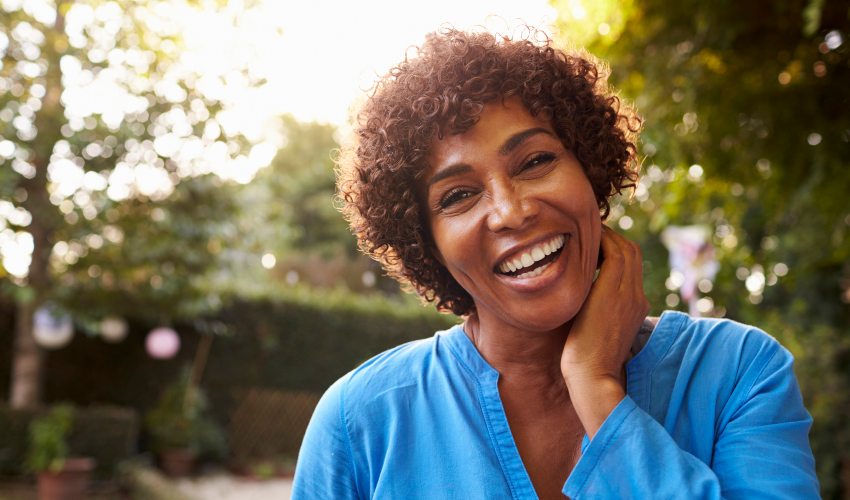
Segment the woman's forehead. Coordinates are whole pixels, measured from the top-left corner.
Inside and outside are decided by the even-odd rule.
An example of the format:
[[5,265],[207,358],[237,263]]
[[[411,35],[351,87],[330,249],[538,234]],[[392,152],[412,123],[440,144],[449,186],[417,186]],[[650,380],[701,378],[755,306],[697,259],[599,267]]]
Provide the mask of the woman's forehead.
[[478,122],[468,130],[460,134],[445,135],[441,138],[436,136],[432,139],[427,156],[428,171],[425,176],[426,180],[444,168],[463,162],[472,162],[496,155],[504,155],[523,140],[540,132],[544,132],[553,137],[557,137],[549,121],[533,116],[517,96],[503,101],[497,98],[485,104]]

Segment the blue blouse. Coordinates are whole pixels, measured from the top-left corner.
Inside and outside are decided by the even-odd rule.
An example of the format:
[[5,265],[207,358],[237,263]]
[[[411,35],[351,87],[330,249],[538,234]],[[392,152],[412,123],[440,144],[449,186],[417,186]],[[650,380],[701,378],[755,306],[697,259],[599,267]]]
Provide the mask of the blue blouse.
[[[729,320],[694,319],[677,312],[665,312],[642,350],[627,365],[627,395],[605,421],[591,442],[585,435],[580,458],[563,487],[563,493],[572,500],[640,498],[689,499],[818,499],[820,494],[807,433],[813,420],[804,409],[790,353],[764,332]],[[458,325],[431,338],[409,343],[376,356],[339,380],[323,396],[311,420],[298,456],[292,500],[367,499],[538,499],[512,437],[497,386],[499,374],[482,357]]]

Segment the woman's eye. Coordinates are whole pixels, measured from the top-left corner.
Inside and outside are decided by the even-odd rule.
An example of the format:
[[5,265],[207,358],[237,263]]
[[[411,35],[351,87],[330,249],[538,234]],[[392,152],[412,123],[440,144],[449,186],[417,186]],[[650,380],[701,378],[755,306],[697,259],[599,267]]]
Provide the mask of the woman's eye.
[[446,195],[439,203],[440,208],[444,209],[470,196],[472,194],[468,191],[464,190],[453,190]]
[[525,163],[520,171],[524,171],[534,167],[549,163],[557,157],[554,153],[541,153],[534,156]]

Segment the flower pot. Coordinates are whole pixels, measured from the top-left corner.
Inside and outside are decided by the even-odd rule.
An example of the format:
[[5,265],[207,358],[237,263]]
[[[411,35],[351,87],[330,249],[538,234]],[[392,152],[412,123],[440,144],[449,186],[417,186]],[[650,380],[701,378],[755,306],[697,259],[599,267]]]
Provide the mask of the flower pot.
[[44,471],[38,474],[38,500],[86,500],[86,493],[89,475],[96,465],[93,458],[76,457],[65,459],[61,470],[57,472]]
[[187,449],[169,449],[159,453],[160,466],[166,474],[172,477],[182,477],[189,476],[194,470],[197,458],[196,454],[192,451]]

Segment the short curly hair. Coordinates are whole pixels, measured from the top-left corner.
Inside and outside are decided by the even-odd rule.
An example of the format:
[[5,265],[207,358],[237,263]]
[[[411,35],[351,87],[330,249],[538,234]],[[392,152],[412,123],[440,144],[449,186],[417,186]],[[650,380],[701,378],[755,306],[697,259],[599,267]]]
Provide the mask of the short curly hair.
[[601,216],[606,219],[610,211],[609,198],[637,185],[638,167],[635,142],[642,123],[632,107],[622,102],[607,84],[607,68],[583,50],[561,50],[542,32],[529,28],[520,40],[483,32],[461,31],[445,26],[427,35],[422,47],[414,47],[416,55],[395,66],[377,82],[356,110],[351,137],[339,156],[337,171],[338,207],[346,217],[362,251],[382,264],[390,275],[428,302],[435,302],[438,310],[464,316],[476,310],[472,298],[435,257],[433,239],[428,229],[415,186],[427,166],[425,160],[432,138],[462,133],[478,122],[485,103],[500,98],[518,97],[532,115],[549,120],[565,148],[572,151],[581,164],[595,194]]

